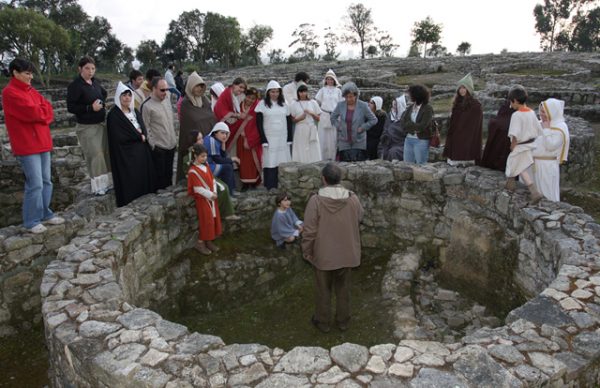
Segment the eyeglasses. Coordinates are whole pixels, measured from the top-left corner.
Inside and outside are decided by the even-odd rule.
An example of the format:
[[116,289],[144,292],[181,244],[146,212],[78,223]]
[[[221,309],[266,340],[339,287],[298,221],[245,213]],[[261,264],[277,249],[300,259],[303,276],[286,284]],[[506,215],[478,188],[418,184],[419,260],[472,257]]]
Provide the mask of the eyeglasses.
[[170,89],[167,88],[163,89],[158,89],[162,92],[165,92],[169,90]]

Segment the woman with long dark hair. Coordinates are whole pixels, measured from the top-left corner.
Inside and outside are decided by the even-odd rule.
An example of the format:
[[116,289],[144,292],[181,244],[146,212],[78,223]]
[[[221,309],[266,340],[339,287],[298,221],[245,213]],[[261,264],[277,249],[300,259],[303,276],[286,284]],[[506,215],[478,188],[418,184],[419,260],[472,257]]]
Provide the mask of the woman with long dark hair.
[[483,112],[480,102],[474,98],[474,87],[471,75],[468,74],[458,82],[458,87],[454,98],[446,142],[444,147],[443,156],[447,158],[449,164],[453,165],[467,163],[465,164],[479,163],[481,158],[482,140],[482,128]]
[[78,64],[79,74],[67,88],[67,110],[76,116],[77,123],[76,132],[87,166],[89,175],[91,179],[91,193],[98,195],[103,195],[113,186],[112,177],[110,171],[107,138],[105,123],[106,112],[105,107],[107,93],[98,80],[94,77],[96,69],[94,60],[86,56],[81,59]]
[[260,102],[255,109],[257,121],[257,125],[259,132],[263,149],[263,155],[262,162],[264,178],[264,184],[267,190],[278,187],[278,168],[279,164],[291,161],[290,145],[292,144],[292,119],[289,108],[285,103],[280,84],[274,80],[270,80],[267,86],[265,97]]
[[403,156],[405,161],[412,163],[423,164],[428,161],[429,149],[429,142],[432,136],[433,109],[429,102],[429,91],[424,85],[413,85],[408,88],[408,93],[412,102],[403,113],[401,120],[402,126],[407,135],[404,144]]

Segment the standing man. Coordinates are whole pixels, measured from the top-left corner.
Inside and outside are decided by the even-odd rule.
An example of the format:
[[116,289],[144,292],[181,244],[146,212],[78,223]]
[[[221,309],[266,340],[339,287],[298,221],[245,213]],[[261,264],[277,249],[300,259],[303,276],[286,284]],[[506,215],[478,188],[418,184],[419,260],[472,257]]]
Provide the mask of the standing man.
[[171,64],[167,66],[169,67],[165,73],[165,77],[164,77],[168,85],[168,90],[172,93],[176,95],[178,101],[181,96],[181,94],[177,88],[174,75],[175,69],[175,65]]
[[16,57],[9,65],[9,70],[11,78],[8,84],[2,91],[2,102],[5,118],[5,122],[13,154],[21,165],[25,176],[25,185],[23,203],[23,221],[24,227],[33,233],[43,233],[47,229],[41,222],[46,221],[50,224],[64,224],[64,219],[55,215],[50,209],[53,187],[51,179],[51,159],[52,141],[49,125],[54,119],[51,103],[31,86],[34,68],[32,63]]
[[129,80],[125,85],[132,90],[135,104],[135,106],[139,108],[139,107],[143,102],[143,98],[138,94],[134,92],[139,89],[144,81],[144,76],[139,70],[133,69],[129,74]]
[[325,187],[321,188],[318,193],[310,198],[305,210],[304,229],[302,236],[302,249],[304,258],[314,265],[316,285],[316,309],[311,321],[319,330],[326,333],[330,331],[331,305],[332,292],[335,292],[336,300],[335,322],[340,330],[344,331],[348,329],[350,318],[350,278],[351,268],[359,266],[361,258],[361,247],[359,225],[363,215],[363,208],[357,196],[352,192],[340,185],[342,170],[334,163],[330,162],[322,169],[322,180]]
[[150,96],[142,105],[141,109],[142,113],[142,117],[148,133],[148,142],[152,149],[153,159],[157,175],[157,189],[163,189],[172,185],[173,167],[173,163],[177,140],[174,128],[173,110],[169,98],[167,98],[169,88],[167,83],[163,78],[155,77],[151,81],[152,93]]
[[298,72],[295,76],[294,81],[287,84],[282,88],[282,92],[287,105],[291,105],[295,101],[297,101],[297,90],[299,86],[303,84],[307,84],[310,78],[306,72]]

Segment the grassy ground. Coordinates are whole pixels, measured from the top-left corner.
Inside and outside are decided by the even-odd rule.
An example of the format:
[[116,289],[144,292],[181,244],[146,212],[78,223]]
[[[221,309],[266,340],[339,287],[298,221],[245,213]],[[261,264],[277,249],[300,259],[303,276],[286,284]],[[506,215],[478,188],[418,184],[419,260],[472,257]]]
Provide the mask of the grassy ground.
[[517,75],[528,76],[526,75],[537,76],[560,76],[565,74],[565,71],[561,70],[547,69],[528,68],[524,69],[518,69],[505,74]]
[[[403,75],[395,78],[394,82],[400,85],[422,84],[431,89],[434,85],[455,85],[459,80],[465,76],[465,74],[439,72],[441,73],[435,73],[412,75]],[[473,80],[476,90],[484,89],[485,85],[485,81],[474,76]]]

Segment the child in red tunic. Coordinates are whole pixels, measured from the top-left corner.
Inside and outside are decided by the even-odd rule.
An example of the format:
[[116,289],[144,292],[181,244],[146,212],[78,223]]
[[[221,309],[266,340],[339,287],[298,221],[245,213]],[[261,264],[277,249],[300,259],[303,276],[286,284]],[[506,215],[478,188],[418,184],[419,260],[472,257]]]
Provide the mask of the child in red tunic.
[[193,144],[193,162],[188,172],[188,195],[194,196],[199,226],[199,237],[195,248],[201,253],[205,255],[209,255],[213,252],[217,252],[218,248],[213,242],[222,232],[221,220],[217,200],[217,187],[209,166],[206,163],[208,155],[207,149],[201,144]]

